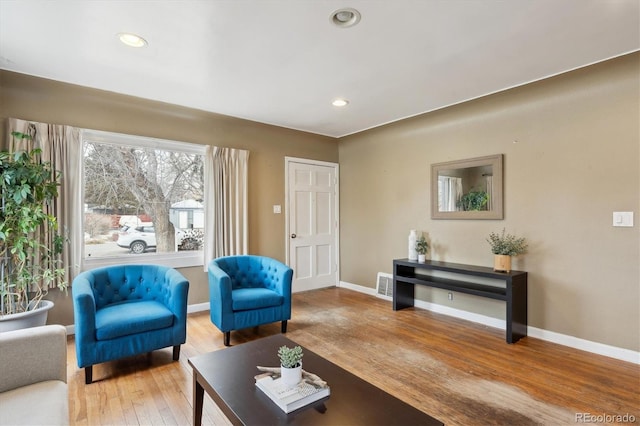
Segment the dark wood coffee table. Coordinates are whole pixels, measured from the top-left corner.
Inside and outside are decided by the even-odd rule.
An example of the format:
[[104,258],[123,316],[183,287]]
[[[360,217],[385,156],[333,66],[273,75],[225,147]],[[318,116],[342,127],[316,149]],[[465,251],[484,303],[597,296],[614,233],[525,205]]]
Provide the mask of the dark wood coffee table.
[[318,375],[329,384],[331,391],[330,396],[291,413],[286,414],[255,386],[255,375],[259,374],[256,366],[278,366],[277,348],[284,345],[291,347],[299,345],[279,334],[191,358],[187,361],[193,367],[193,425],[201,425],[204,394],[205,390],[233,424],[246,425],[443,425],[443,423],[363,380],[305,348],[303,362],[304,369]]

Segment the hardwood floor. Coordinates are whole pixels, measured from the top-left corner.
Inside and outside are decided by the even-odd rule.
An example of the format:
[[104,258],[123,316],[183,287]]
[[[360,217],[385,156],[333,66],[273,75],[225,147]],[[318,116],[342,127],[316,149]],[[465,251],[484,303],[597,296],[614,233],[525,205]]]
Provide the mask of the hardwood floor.
[[[474,425],[577,424],[581,412],[596,415],[632,415],[636,424],[640,421],[640,366],[527,337],[512,346],[505,342],[503,331],[414,308],[393,312],[391,302],[345,289],[330,288],[293,295],[293,319],[289,322],[287,337],[449,425]],[[94,367],[94,384],[84,385],[84,371],[77,368],[73,336],[68,337],[68,370],[71,422],[76,425],[123,424],[141,425],[162,424],[188,425],[192,423],[192,377],[187,358],[215,350],[224,350],[223,336],[211,323],[207,312],[189,315],[187,343],[183,345],[179,362],[173,362],[171,348]],[[279,323],[231,333],[232,346],[281,332]],[[209,397],[205,396],[203,424],[230,424]]]

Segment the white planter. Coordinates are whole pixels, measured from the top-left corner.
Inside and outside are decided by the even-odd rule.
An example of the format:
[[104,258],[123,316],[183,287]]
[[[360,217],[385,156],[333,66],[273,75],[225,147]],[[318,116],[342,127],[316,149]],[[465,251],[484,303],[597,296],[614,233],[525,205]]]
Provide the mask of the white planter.
[[39,308],[30,311],[6,315],[0,315],[0,332],[3,332],[45,325],[47,320],[48,312],[54,305],[53,301],[43,300],[39,303]]
[[298,367],[290,368],[286,368],[281,366],[281,375],[282,381],[288,388],[293,387],[297,385],[302,379],[302,368],[301,363]]
[[410,260],[414,260],[414,261],[418,259],[418,254],[415,247],[417,239],[417,231],[412,229],[410,232],[408,239],[408,259]]
[[426,259],[426,255],[424,254],[418,254],[418,262],[421,263],[425,263]]

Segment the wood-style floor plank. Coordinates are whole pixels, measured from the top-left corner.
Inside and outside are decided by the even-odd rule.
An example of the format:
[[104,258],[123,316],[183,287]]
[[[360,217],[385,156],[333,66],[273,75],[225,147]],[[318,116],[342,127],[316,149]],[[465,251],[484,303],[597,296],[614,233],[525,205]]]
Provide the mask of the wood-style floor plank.
[[[389,301],[340,288],[330,288],[293,295],[293,317],[289,324],[288,337],[349,371],[449,425],[495,424],[499,425],[556,424],[576,424],[576,413],[618,415],[630,414],[640,423],[640,366],[527,337],[512,345],[505,343],[504,331],[414,308],[394,312]],[[186,425],[192,423],[192,373],[187,361],[190,357],[216,350],[224,350],[222,334],[211,323],[207,312],[189,315],[187,343],[183,345],[179,362],[172,362],[172,348],[94,366],[94,384],[84,385],[84,371],[77,368],[73,336],[68,337],[68,371],[71,424],[76,425]],[[234,332],[231,336],[232,346],[280,332],[280,323]],[[202,424],[227,425],[229,421],[206,395]],[[274,367],[278,357],[274,354]]]

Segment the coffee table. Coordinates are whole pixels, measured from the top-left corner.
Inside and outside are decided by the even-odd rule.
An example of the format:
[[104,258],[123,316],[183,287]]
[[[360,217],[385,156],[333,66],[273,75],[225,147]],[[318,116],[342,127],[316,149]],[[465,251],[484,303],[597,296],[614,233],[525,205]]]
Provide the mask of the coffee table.
[[316,374],[329,383],[332,395],[288,414],[284,412],[255,386],[255,375],[259,374],[256,366],[278,366],[277,349],[284,345],[292,347],[298,344],[279,334],[191,358],[187,361],[193,367],[193,425],[201,425],[204,394],[205,390],[233,424],[244,425],[443,425],[443,423],[389,394],[303,347],[304,352],[303,365],[305,370]]

